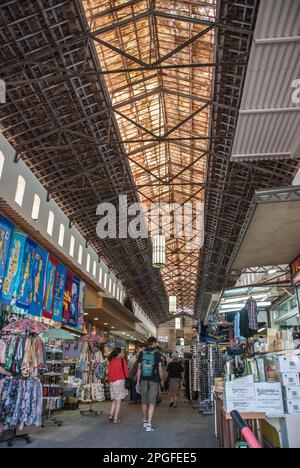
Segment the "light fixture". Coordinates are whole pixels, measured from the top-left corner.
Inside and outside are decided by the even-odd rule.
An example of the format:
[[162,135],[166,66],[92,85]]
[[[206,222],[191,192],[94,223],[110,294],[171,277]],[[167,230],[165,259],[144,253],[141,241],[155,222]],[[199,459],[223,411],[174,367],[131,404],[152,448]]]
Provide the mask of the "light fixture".
[[273,268],[269,270],[268,269],[268,274],[271,275],[277,273],[277,268]]
[[180,317],[176,317],[175,320],[175,328],[176,330],[180,330],[181,328],[181,319]]
[[113,327],[112,325],[111,329],[115,329],[114,325]]
[[85,311],[84,316],[87,316],[89,314],[86,312]]
[[105,322],[104,325],[107,326],[108,324],[109,323]]
[[171,295],[170,297],[169,295],[169,313],[173,313],[173,314],[177,312],[177,297],[175,295]]
[[100,319],[98,318],[94,318],[95,321],[98,321]]
[[126,332],[123,332],[122,335],[126,335]]
[[152,238],[153,249],[152,252],[152,264],[154,268],[160,269],[164,267],[166,262],[166,245],[165,236],[163,235],[154,235]]

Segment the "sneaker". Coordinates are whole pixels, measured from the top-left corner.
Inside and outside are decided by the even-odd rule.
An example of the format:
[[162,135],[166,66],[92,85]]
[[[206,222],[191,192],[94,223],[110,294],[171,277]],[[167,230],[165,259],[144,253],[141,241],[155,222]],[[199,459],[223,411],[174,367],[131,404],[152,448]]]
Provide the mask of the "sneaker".
[[146,432],[151,432],[155,431],[155,428],[151,425],[148,424],[146,427]]
[[143,426],[145,430],[148,425],[148,421],[144,420],[143,421]]

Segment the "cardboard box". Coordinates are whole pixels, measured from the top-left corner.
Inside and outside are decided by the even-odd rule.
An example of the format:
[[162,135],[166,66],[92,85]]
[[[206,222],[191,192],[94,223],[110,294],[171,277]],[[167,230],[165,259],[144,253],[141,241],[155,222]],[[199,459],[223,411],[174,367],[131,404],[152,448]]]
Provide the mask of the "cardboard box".
[[282,391],[281,384],[276,382],[270,382],[266,383],[255,383],[256,408],[258,412],[264,412],[268,415],[269,414],[283,414],[284,412]]
[[293,386],[291,387],[284,387],[283,390],[284,398],[287,400],[299,400],[300,403],[300,386]]
[[280,379],[283,386],[286,387],[296,386],[300,386],[300,374],[298,373],[281,373],[280,375]]
[[275,360],[277,369],[280,373],[286,373],[291,372],[300,373],[300,355],[278,355],[280,356],[276,356]]
[[285,407],[286,413],[291,414],[295,414],[300,415],[300,400],[285,400]]
[[255,400],[255,394],[254,385],[250,386],[240,385],[233,385],[235,386],[230,385],[230,382],[229,382],[225,384],[225,395],[227,400],[234,399],[241,400],[245,399],[246,400],[250,399]]
[[228,385],[233,386],[252,386],[253,388],[254,382],[253,374],[248,376],[239,378],[229,382],[227,382]]
[[226,399],[225,404],[225,408],[228,413],[232,411],[236,410],[241,413],[249,413],[256,412],[256,407],[255,400],[236,400]]

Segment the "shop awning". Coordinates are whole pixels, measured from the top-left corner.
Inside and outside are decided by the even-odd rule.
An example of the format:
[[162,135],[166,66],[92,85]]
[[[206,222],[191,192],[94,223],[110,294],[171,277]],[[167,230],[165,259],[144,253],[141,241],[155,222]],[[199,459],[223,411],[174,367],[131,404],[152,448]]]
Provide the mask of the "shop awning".
[[300,254],[300,186],[264,191],[260,191],[256,192],[254,201],[249,213],[232,257],[227,270],[237,270],[245,268],[256,267],[270,265],[278,265],[289,264]]
[[300,155],[300,106],[297,98],[299,85],[298,79],[300,75],[299,58],[300,41],[299,31],[300,15],[299,0],[293,0],[277,1],[261,0],[247,71],[242,100],[239,112],[239,117],[232,152],[231,159],[240,162],[287,159],[297,159]]
[[130,332],[130,336],[136,329],[136,324],[140,322],[136,316],[112,296],[103,293],[103,295],[97,292],[88,286],[86,294],[86,303],[85,307],[86,319],[93,323],[96,326],[102,329],[108,330],[112,333],[116,331]]

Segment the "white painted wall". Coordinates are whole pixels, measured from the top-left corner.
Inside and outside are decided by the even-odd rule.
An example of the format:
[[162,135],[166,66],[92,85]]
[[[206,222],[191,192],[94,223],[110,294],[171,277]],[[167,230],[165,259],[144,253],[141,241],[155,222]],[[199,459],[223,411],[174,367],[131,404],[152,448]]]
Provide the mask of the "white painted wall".
[[[14,160],[16,152],[0,132],[0,150],[3,154],[5,158],[0,179],[0,197],[4,200],[11,206],[13,210],[19,214],[48,240],[57,249],[70,259],[74,265],[86,274],[87,256],[90,255],[90,270],[88,274],[95,283],[95,286],[99,285],[109,294],[109,285],[111,285],[111,295],[114,291],[114,297],[122,303],[126,295],[123,285],[108,268],[103,260],[99,261],[98,255],[90,246],[86,246],[86,240],[74,226],[70,227],[68,218],[53,199],[47,200],[47,191],[24,162],[20,159],[16,164]],[[137,304],[135,304],[135,313],[151,334],[156,335],[156,328],[154,324]],[[17,182],[19,174],[25,179],[26,184],[23,202],[21,207],[15,202],[15,198]],[[41,200],[38,219],[36,221],[31,217],[34,198],[35,194],[39,196]],[[47,231],[48,219],[50,209],[54,214],[54,224],[52,237],[48,235]],[[62,248],[59,244],[59,236],[61,223],[65,226],[64,240]],[[70,256],[69,252],[71,236],[75,237],[75,242],[74,257]],[[82,261],[81,266],[78,262],[78,254],[80,244],[83,249]],[[94,279],[93,275],[93,266],[95,261],[96,263],[96,274]],[[99,273],[101,268],[102,274]]]

